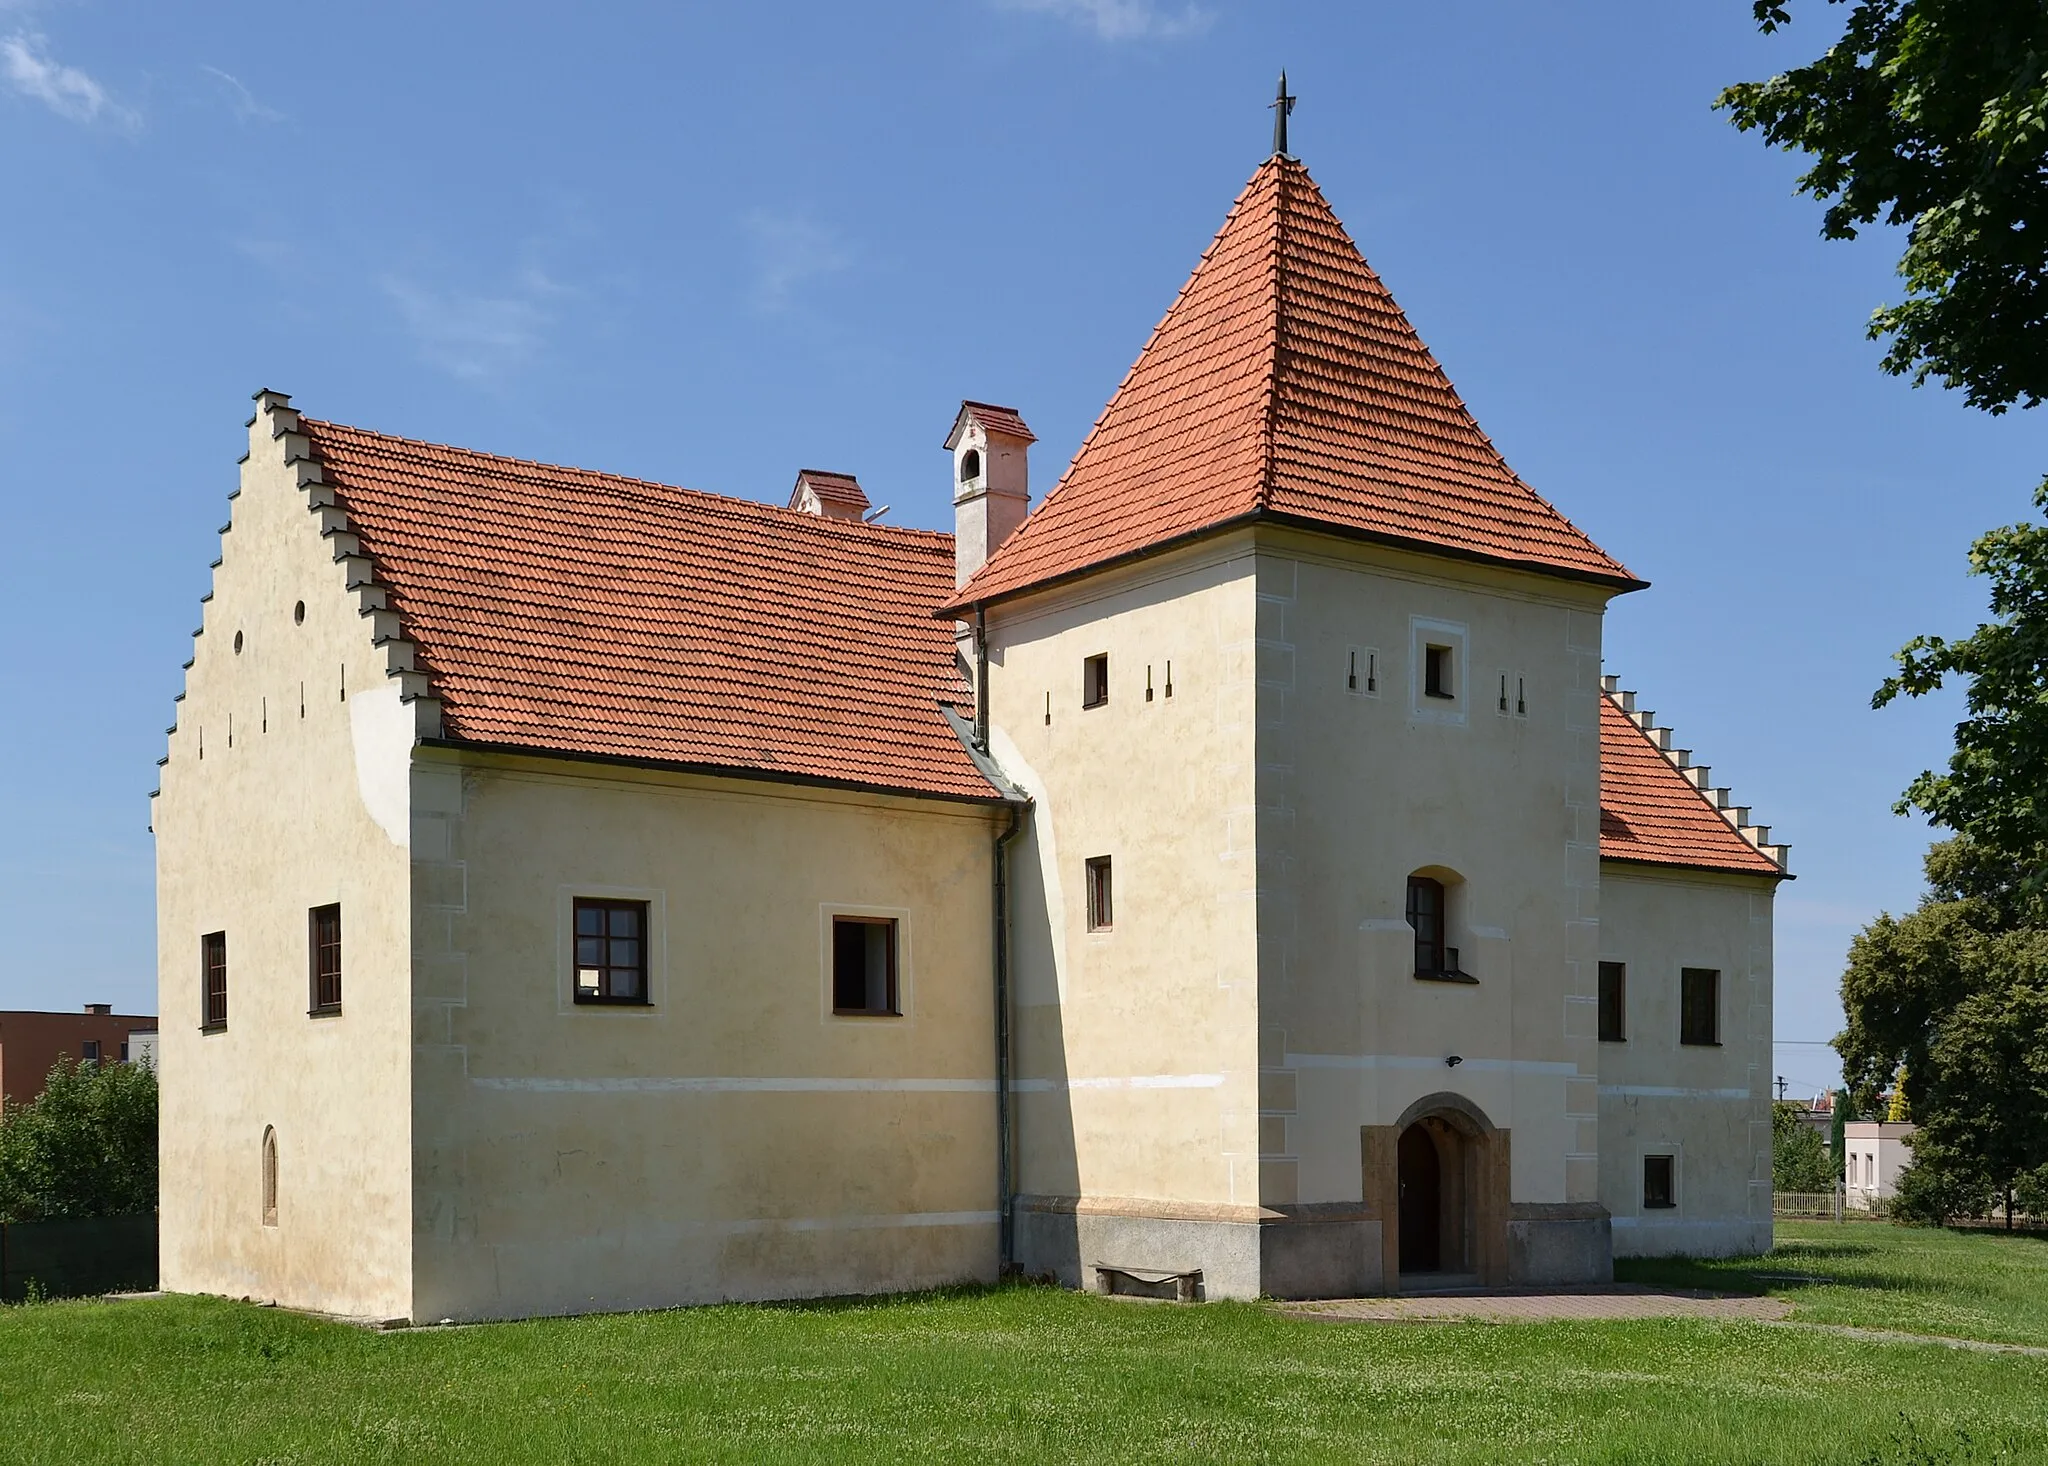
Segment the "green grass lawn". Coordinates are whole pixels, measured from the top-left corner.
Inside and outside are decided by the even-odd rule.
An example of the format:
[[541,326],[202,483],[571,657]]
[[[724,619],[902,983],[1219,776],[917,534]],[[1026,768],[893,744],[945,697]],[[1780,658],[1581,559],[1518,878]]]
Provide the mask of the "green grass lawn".
[[[49,1304],[0,1310],[0,1460],[9,1461],[997,1461],[1754,1462],[1815,1463],[2048,1462],[2048,1359],[1889,1344],[1762,1324],[1688,1321],[1553,1325],[1428,1324],[1346,1325],[1294,1320],[1257,1305],[1144,1306],[1027,1287],[809,1306],[737,1307],[382,1334],[212,1299]],[[1972,1274],[2014,1272],[2015,1280],[1952,1300],[1943,1322],[1986,1317],[1995,1332],[2017,1322],[2018,1277],[2031,1268],[2035,1299],[2048,1301],[2048,1248],[2029,1242],[1825,1226],[1797,1229],[1787,1251],[1748,1272],[1827,1269],[1845,1280],[1848,1241],[1894,1255],[1855,1254],[1862,1282],[1815,1285],[1798,1296],[1804,1310],[1841,1288],[1862,1306],[1851,1322],[1898,1326],[1889,1296],[1950,1298],[1941,1257]]]

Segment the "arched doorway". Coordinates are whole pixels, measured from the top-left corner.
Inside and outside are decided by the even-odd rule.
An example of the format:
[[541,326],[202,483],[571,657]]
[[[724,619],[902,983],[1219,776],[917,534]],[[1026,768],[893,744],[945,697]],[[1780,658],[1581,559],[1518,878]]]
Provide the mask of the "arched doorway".
[[1403,1275],[1442,1272],[1442,1163],[1437,1144],[1422,1122],[1415,1122],[1402,1131],[1397,1150],[1398,1186],[1399,1267]]

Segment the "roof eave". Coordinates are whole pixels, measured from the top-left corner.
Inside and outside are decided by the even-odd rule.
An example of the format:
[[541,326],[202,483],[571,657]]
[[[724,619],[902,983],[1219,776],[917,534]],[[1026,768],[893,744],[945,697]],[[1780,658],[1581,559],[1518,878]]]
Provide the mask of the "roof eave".
[[1780,881],[1797,880],[1796,874],[1782,868],[1763,870],[1748,867],[1697,861],[1664,860],[1647,857],[1611,854],[1603,851],[1598,858],[1603,861],[1661,869],[1694,871]]

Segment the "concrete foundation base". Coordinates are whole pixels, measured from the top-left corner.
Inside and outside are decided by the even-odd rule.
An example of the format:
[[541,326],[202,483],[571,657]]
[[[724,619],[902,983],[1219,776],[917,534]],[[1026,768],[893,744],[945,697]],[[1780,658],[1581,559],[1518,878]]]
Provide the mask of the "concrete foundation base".
[[1512,1286],[1552,1286],[1612,1282],[1613,1240],[1609,1213],[1599,1204],[1514,1204],[1507,1223],[1507,1282]]
[[1019,1265],[1028,1275],[1050,1275],[1066,1286],[1093,1291],[1102,1288],[1099,1271],[1104,1268],[1200,1276],[1195,1296],[1205,1299],[1272,1297],[1298,1299],[1357,1296],[1382,1290],[1380,1225],[1353,1206],[1266,1208],[1170,1204],[1121,1199],[1020,1196],[1016,1204],[1016,1246]]

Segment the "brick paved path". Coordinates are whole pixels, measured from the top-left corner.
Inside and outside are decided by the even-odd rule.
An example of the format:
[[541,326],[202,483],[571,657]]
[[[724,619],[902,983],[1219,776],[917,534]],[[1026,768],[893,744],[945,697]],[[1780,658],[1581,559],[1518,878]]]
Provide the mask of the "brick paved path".
[[1785,1300],[1765,1297],[1719,1295],[1683,1290],[1657,1290],[1623,1283],[1563,1291],[1537,1291],[1383,1297],[1291,1303],[1281,1306],[1289,1316],[1337,1322],[1447,1321],[1465,1319],[1501,1322],[1593,1321],[1675,1317],[1775,1320],[1783,1317],[1792,1306]]

